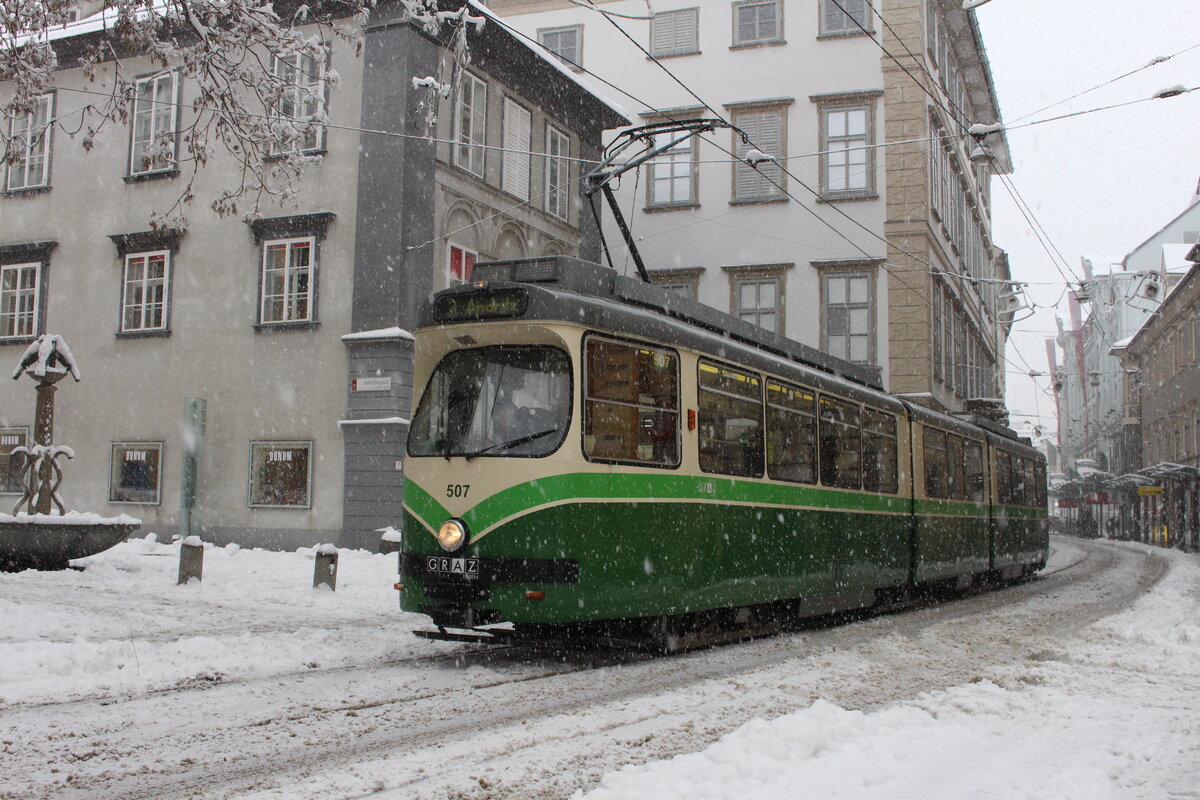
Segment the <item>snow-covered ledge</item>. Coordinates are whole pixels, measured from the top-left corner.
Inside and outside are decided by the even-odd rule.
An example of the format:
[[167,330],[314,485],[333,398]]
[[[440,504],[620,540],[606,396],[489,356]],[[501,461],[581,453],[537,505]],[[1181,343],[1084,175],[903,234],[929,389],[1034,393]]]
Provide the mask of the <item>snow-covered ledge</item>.
[[391,417],[364,418],[356,419],[343,419],[338,422],[339,426],[366,425],[402,425],[406,426],[410,424],[409,420],[398,416]]
[[109,518],[103,517],[98,514],[90,512],[83,513],[75,511],[70,511],[63,515],[51,514],[34,514],[20,513],[14,516],[0,512],[0,524],[105,525],[141,525],[141,520],[124,514]]
[[391,327],[380,329],[346,334],[341,337],[342,342],[382,341],[391,340],[414,340],[413,335],[408,331],[399,327]]

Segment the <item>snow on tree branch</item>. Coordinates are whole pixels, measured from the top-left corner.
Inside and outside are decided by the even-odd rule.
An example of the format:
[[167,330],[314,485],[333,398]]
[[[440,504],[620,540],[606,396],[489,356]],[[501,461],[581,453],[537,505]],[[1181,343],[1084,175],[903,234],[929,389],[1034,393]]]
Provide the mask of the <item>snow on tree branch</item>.
[[[102,0],[92,16],[69,22],[70,0],[0,0],[0,86],[13,93],[0,105],[0,110],[18,120],[35,114],[40,96],[55,86],[55,70],[78,67],[91,84],[83,110],[53,121],[89,151],[108,127],[129,125],[140,106],[175,103],[153,93],[147,79],[175,73],[182,82],[177,128],[144,143],[134,154],[133,170],[177,169],[186,179],[173,207],[156,210],[151,227],[184,227],[184,211],[193,201],[196,175],[219,153],[235,162],[237,178],[208,201],[216,214],[256,216],[264,201],[295,202],[298,179],[309,166],[319,162],[329,91],[338,84],[338,73],[328,65],[333,42],[348,42],[362,55],[362,25],[378,0],[276,0]],[[467,62],[465,31],[483,24],[483,18],[471,14],[469,4],[454,12],[441,12],[438,0],[395,0],[431,32],[442,26],[453,29],[451,84],[456,84]],[[23,126],[0,125],[0,151],[3,163],[16,163],[30,146]],[[160,72],[147,77],[146,59]],[[136,69],[125,62],[138,58]]]

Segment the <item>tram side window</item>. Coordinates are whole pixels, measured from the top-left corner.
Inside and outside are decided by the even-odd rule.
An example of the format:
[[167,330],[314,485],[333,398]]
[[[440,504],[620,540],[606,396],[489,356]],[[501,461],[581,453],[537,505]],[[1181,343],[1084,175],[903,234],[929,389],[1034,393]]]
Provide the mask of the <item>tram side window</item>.
[[947,434],[940,430],[925,428],[923,434],[923,458],[925,481],[925,496],[932,498],[945,498],[949,497],[948,464],[948,458],[946,440]]
[[588,459],[620,461],[675,467],[679,462],[679,398],[678,357],[674,352],[645,345],[631,345],[590,336],[586,343],[585,390],[583,429],[583,450]]
[[816,483],[817,445],[816,395],[810,390],[772,382],[767,382],[767,462],[768,474],[772,479],[811,484]]
[[820,459],[822,484],[835,487],[856,489],[861,487],[861,414],[859,406],[822,395],[820,399]]
[[1009,454],[1003,451],[998,451],[996,456],[997,472],[996,476],[998,501],[1001,504],[1013,504],[1013,489],[1012,460]]
[[1037,505],[1037,494],[1036,489],[1037,485],[1035,467],[1035,462],[1031,459],[1022,457],[1021,462],[1022,466],[1024,491],[1022,497],[1022,505],[1033,507]]
[[743,476],[762,476],[764,471],[763,434],[763,416],[760,380],[757,376],[703,361],[699,364],[698,391],[699,464],[704,472]]
[[862,420],[863,438],[863,490],[894,494],[898,489],[898,454],[895,416],[864,407]]
[[1030,505],[1026,499],[1026,495],[1027,483],[1025,479],[1025,470],[1024,463],[1025,459],[1018,456],[1013,456],[1013,498],[1012,503],[1019,506]]
[[1035,467],[1034,476],[1035,504],[1039,507],[1044,509],[1047,504],[1047,490],[1046,467],[1043,461],[1035,461]]
[[984,502],[985,497],[985,479],[983,467],[983,453],[981,443],[966,439],[964,446],[965,473],[966,487],[966,499],[978,503]]
[[964,472],[964,462],[963,439],[957,435],[947,434],[946,439],[947,463],[947,495],[950,499],[959,500],[966,500],[966,490]]

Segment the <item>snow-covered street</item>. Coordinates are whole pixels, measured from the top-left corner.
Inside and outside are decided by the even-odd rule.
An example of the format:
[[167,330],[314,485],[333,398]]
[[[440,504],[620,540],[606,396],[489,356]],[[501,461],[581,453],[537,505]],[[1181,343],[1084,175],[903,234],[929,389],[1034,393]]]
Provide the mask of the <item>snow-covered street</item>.
[[8,622],[0,639],[0,798],[37,798],[459,798],[914,798],[918,797],[1195,798],[1200,784],[1200,628],[1193,612],[1200,597],[1200,559],[1135,545],[1055,539],[1052,561],[1037,581],[934,606],[668,658],[581,657],[562,661],[516,650],[486,650],[417,639],[408,632],[426,623],[395,608],[395,557],[342,550],[337,592],[312,589],[313,550],[285,553],[209,547],[202,584],[175,586],[178,546],[137,539],[79,563],[85,570],[0,574],[0,610]]

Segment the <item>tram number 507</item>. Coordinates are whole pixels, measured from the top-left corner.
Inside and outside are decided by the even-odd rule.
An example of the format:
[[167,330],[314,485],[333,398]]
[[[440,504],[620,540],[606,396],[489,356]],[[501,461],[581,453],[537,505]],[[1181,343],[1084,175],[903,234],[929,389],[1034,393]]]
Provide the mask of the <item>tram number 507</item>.
[[465,498],[468,494],[470,488],[470,484],[448,484],[446,490],[446,496],[449,498]]

